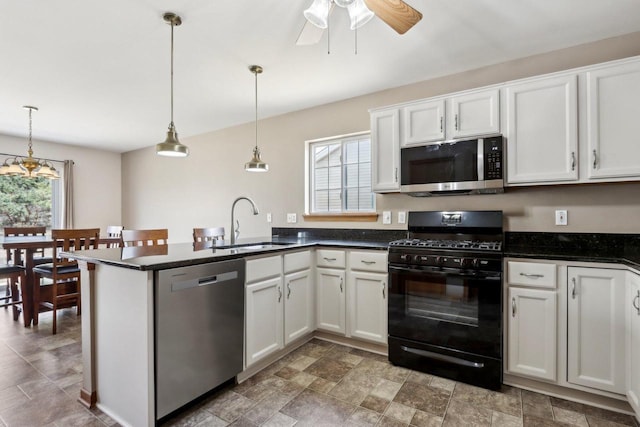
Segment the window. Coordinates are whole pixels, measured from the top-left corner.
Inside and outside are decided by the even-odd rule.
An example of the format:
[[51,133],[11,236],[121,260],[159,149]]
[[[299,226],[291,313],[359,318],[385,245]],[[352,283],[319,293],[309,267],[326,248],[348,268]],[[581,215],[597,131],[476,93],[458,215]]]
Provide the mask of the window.
[[375,212],[375,197],[372,191],[371,150],[370,134],[367,132],[356,134],[307,142],[307,211],[311,214],[332,214],[366,212]]

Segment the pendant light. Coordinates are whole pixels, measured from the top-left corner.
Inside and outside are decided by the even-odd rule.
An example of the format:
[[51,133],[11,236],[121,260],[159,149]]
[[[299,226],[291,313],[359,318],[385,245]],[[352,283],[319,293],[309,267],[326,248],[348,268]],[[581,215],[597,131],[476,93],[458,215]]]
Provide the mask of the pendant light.
[[168,129],[166,140],[162,143],[156,144],[156,154],[163,156],[176,157],[186,157],[189,153],[188,147],[180,143],[178,139],[178,135],[175,129],[173,118],[173,62],[174,40],[174,27],[182,24],[180,16],[170,12],[166,12],[163,17],[164,21],[171,25],[171,109],[171,120]]
[[245,163],[245,170],[251,172],[266,172],[269,168],[267,163],[263,162],[260,158],[260,151],[258,147],[258,89],[257,78],[258,74],[263,73],[263,68],[258,65],[253,65],[248,68],[255,76],[255,138],[256,142],[253,151],[253,158],[249,162]]

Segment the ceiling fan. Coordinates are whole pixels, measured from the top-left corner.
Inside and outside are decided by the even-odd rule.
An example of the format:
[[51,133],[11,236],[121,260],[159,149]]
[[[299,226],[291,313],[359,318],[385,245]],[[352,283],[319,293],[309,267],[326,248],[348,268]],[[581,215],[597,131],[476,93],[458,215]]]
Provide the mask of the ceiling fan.
[[377,16],[398,33],[403,34],[421,20],[422,14],[410,6],[402,0],[314,0],[312,4],[304,13],[306,20],[305,24],[297,40],[295,45],[309,45],[318,43],[324,31],[328,26],[328,18],[335,5],[348,9],[351,21],[351,30],[356,29],[367,23],[373,16]]

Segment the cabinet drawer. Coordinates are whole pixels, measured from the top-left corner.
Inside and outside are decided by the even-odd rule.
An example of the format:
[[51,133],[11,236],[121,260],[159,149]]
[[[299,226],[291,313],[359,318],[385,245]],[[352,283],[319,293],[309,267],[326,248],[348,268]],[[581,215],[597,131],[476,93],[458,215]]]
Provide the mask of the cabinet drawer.
[[386,273],[388,271],[387,264],[387,251],[355,251],[349,253],[349,268],[352,270],[368,271],[377,272],[382,272]]
[[246,283],[251,283],[256,281],[278,276],[280,276],[282,271],[282,259],[280,255],[263,258],[252,259],[246,261]]
[[310,268],[311,262],[311,255],[310,251],[304,251],[302,252],[289,253],[284,255],[284,272],[285,274]]
[[552,263],[520,262],[508,261],[508,283],[511,285],[522,285],[534,287],[549,288],[556,288],[556,265]]
[[341,250],[318,249],[316,252],[316,266],[321,267],[345,268],[345,252]]

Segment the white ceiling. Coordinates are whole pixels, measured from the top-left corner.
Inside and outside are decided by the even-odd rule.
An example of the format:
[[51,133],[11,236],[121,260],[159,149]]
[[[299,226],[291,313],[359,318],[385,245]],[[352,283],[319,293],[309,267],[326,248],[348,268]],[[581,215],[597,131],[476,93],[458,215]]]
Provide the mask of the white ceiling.
[[336,7],[331,18],[331,52],[328,56],[326,32],[319,45],[298,47],[294,44],[304,23],[302,13],[313,0],[241,0],[223,1],[201,0],[121,0],[99,1],[73,0],[0,0],[2,16],[0,31],[0,133],[25,136],[28,128],[28,115],[21,105],[30,104],[41,108],[33,117],[34,138],[123,152],[163,142],[170,117],[170,27],[162,19],[163,12],[172,11],[182,16],[183,24],[175,29],[175,124],[181,138],[254,120],[254,76],[246,68],[251,64],[263,65],[264,73],[259,76],[259,117],[263,118],[440,76],[640,30],[640,0],[406,0],[425,17],[402,37],[376,17],[358,31],[358,54],[354,55],[354,34],[348,30],[348,11]]

